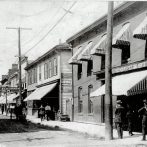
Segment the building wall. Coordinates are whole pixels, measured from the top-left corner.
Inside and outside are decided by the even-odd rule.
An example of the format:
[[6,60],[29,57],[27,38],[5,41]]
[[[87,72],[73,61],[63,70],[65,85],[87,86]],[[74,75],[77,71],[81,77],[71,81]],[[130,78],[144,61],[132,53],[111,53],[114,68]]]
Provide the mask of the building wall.
[[[60,102],[60,109],[63,114],[68,114],[67,112],[67,108],[71,107],[71,104],[68,103],[72,96],[72,92],[71,85],[72,85],[71,80],[71,66],[69,66],[67,61],[71,58],[71,50],[67,49],[64,50],[64,47],[63,49],[55,51],[53,51],[31,67],[27,70],[27,82],[28,80],[28,71],[36,67],[37,69],[37,82],[33,84],[29,85],[27,83],[28,87],[28,93],[32,92],[35,88],[36,90],[36,86],[43,86],[47,84],[49,84],[53,82],[59,82],[58,84],[60,85],[59,88],[60,89],[59,94],[59,98],[58,98]],[[44,71],[45,73],[45,69],[44,65],[47,63],[48,65],[48,71],[47,75],[49,76],[45,77]],[[54,62],[56,58],[57,60],[57,74],[54,67],[54,71],[53,73],[53,68],[55,64]],[[50,74],[49,69],[50,65],[50,60],[51,62],[52,68],[51,77]],[[32,105],[32,103],[30,103],[30,108]],[[41,79],[40,76],[40,72],[41,74]],[[69,104],[67,107],[67,103]],[[30,113],[31,115],[31,112]]]
[[[95,123],[102,122],[102,106],[103,108],[102,101],[102,96],[98,97],[92,98],[93,104],[93,108],[94,110],[92,114],[88,114],[88,87],[90,84],[93,85],[93,91],[100,87],[102,84],[101,79],[96,79],[96,75],[92,74],[91,76],[87,77],[87,62],[83,61],[82,64],[82,76],[80,80],[77,80],[77,66],[79,65],[73,65],[73,73],[74,97],[74,121],[87,122],[91,122]],[[125,23],[130,22],[131,33],[130,44],[131,42],[130,49],[130,59],[129,63],[134,63],[132,62],[140,61],[145,59],[145,41],[139,39],[133,38],[133,32],[141,22],[145,19],[146,15],[146,8],[147,4],[146,2],[142,2],[137,6],[133,8],[128,8],[117,15],[115,15],[114,20],[113,37],[116,37],[115,36]],[[83,48],[91,41],[93,42],[93,46],[98,42],[103,34],[106,33],[106,21],[104,21],[98,29],[98,32],[93,29],[86,33],[82,36],[80,36],[80,39],[75,39],[68,43],[72,43],[73,47],[73,55],[81,45]],[[121,49],[119,49],[113,48],[112,53],[112,67],[114,67],[121,66],[121,59],[122,53]],[[100,71],[101,71],[101,56],[97,56],[93,55],[92,57],[93,63],[93,73]],[[80,114],[78,111],[78,88],[81,87],[82,89],[83,110]],[[116,97],[113,97],[113,107],[115,107],[115,105]]]
[[60,104],[62,107],[61,112],[64,114],[68,114],[70,117],[71,119],[72,115],[72,71],[71,67],[68,63],[67,61],[72,57],[72,55],[71,50],[64,50],[66,51],[62,51],[61,54],[60,62],[61,66],[60,71],[61,69],[61,96],[60,94],[61,100]]
[[[38,63],[37,66],[37,84],[39,85],[49,82],[56,80],[60,78],[60,56],[57,54],[53,54],[52,56],[48,57],[44,60]],[[56,57],[57,61],[57,75],[53,75],[49,78],[45,79],[44,74],[44,64],[49,62],[50,60],[52,63],[52,67],[53,65],[53,61]],[[39,80],[39,66],[41,66],[41,80]]]

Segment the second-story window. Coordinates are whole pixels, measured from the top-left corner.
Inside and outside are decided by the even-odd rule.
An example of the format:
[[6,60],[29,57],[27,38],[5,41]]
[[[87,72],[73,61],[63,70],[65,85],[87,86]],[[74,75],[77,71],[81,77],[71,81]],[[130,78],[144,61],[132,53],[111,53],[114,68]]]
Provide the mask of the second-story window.
[[37,83],[37,68],[35,68],[35,81],[33,82]]
[[93,68],[93,61],[92,60],[88,60],[87,65],[87,76],[91,76]]
[[28,71],[28,85],[30,85],[30,71]]
[[46,62],[44,65],[44,79],[47,79],[48,77],[48,66]]
[[102,55],[101,58],[101,70],[104,70],[105,68],[105,55]]
[[130,58],[130,46],[123,46],[122,49],[122,64],[124,64],[128,63],[128,62]]
[[41,79],[41,65],[39,65],[39,82]]
[[51,60],[48,62],[49,66],[48,71],[49,69],[48,74],[49,79],[52,75],[52,64]]
[[78,111],[80,114],[83,110],[83,106],[82,93],[82,88],[80,86],[78,89]]
[[93,103],[90,97],[90,94],[92,91],[93,86],[91,85],[89,85],[88,88],[88,113],[93,113]]
[[82,64],[78,64],[77,75],[78,80],[81,79],[82,73]]
[[54,58],[54,65],[53,69],[54,71],[54,75],[57,75],[57,60],[58,59]]

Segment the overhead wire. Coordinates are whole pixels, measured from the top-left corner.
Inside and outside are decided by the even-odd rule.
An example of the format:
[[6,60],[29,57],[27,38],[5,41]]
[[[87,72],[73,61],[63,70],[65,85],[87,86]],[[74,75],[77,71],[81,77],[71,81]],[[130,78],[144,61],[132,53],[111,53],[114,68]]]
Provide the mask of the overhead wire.
[[30,51],[35,47],[48,36],[49,33],[59,24],[64,17],[68,14],[71,9],[76,3],[78,1],[75,1],[71,6],[64,14],[53,26],[40,40],[29,49],[24,53],[24,55]]
[[34,40],[34,38],[38,37],[38,36],[49,24],[51,19],[52,21],[53,17],[54,19],[55,17],[61,8],[62,7],[60,7],[49,21],[49,22],[46,23],[38,33],[33,36],[30,40],[28,40],[21,45],[23,45],[27,44],[33,40]]

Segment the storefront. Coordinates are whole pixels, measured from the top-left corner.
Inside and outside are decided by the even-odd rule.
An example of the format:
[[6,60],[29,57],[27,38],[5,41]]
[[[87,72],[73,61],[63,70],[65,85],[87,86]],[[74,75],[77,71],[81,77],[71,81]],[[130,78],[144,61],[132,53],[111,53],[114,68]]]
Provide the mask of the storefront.
[[59,108],[59,83],[52,83],[44,86],[38,87],[37,88],[34,92],[32,92],[24,101],[26,102],[27,100],[28,111],[29,115],[36,115],[34,116],[38,117],[38,109],[40,108],[41,104],[45,107],[48,103],[51,108],[51,110],[53,110],[57,112]]

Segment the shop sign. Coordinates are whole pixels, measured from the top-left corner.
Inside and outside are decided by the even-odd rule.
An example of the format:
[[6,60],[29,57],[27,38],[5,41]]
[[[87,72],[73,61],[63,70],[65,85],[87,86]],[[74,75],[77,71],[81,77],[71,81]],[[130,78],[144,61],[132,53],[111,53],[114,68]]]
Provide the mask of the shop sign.
[[147,61],[143,61],[145,62],[136,63],[125,66],[121,67],[117,67],[112,69],[112,73],[116,73],[128,71],[142,68],[147,67]]

